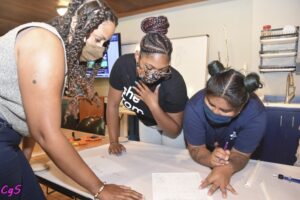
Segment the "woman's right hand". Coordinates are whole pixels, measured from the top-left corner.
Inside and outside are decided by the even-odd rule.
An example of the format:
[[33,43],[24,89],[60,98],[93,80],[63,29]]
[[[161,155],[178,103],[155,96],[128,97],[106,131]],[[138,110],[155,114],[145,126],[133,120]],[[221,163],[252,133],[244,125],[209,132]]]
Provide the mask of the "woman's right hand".
[[224,149],[218,147],[217,146],[211,154],[210,159],[210,163],[213,168],[217,166],[220,166],[228,164],[229,162],[230,151],[228,150],[225,151]]
[[121,152],[126,152],[126,148],[121,144],[118,142],[111,142],[109,146],[108,152],[110,153],[108,154],[112,154],[119,155],[123,153]]
[[140,200],[144,199],[142,194],[139,193],[135,191],[128,187],[120,185],[110,184],[106,184],[103,190],[98,196],[99,199],[104,200]]

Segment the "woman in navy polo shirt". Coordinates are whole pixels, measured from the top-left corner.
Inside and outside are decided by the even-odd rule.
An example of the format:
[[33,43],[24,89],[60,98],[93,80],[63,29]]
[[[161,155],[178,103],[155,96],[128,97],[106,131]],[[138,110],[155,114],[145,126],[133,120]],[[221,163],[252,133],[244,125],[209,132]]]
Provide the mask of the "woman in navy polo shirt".
[[209,195],[211,195],[218,189],[220,189],[224,198],[227,198],[227,190],[235,194],[237,193],[230,184],[230,179],[233,174],[243,168],[247,163],[251,154],[257,147],[264,134],[266,125],[266,116],[264,107],[262,103],[254,93],[255,90],[262,87],[259,77],[256,73],[251,73],[245,77],[239,72],[233,69],[225,69],[219,61],[214,61],[207,66],[211,76],[207,83],[206,88],[200,91],[193,96],[187,104],[184,114],[184,134],[187,141],[190,154],[193,159],[200,164],[212,168],[211,172],[201,184],[201,189],[210,186]]

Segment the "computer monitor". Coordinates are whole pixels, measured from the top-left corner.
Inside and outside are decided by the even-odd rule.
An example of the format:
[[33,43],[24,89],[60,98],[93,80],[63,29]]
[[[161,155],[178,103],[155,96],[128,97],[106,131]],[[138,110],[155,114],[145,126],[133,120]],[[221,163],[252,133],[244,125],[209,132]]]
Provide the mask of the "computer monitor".
[[105,52],[102,59],[99,63],[89,62],[88,64],[87,75],[90,75],[95,64],[101,66],[96,66],[99,67],[100,67],[95,78],[109,78],[112,68],[115,62],[121,55],[121,37],[120,33],[114,33],[110,41],[109,46],[106,52],[106,54]]

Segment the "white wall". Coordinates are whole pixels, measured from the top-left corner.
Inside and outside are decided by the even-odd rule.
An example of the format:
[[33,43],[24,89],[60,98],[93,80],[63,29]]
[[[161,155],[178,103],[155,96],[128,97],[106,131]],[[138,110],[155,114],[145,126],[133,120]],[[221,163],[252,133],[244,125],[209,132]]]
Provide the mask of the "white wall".
[[[274,28],[280,28],[286,25],[300,25],[300,0],[252,0],[253,4],[252,25],[252,66],[253,70],[256,69],[260,62],[258,53],[260,49],[260,44],[258,39],[260,35],[260,31],[265,24],[270,24]],[[265,94],[278,95],[285,95],[285,91],[286,83],[287,73],[264,73],[261,77],[265,84],[263,91]],[[296,87],[296,95],[300,97],[300,75],[294,76]]]
[[245,62],[249,64],[251,49],[249,47],[251,43],[246,39],[242,41],[236,40],[235,38],[251,38],[251,11],[252,3],[248,0],[237,0],[233,1],[227,0],[210,0],[210,1],[191,4],[174,8],[162,10],[120,19],[120,23],[116,31],[122,32],[122,43],[131,43],[140,41],[144,34],[140,28],[140,23],[145,17],[163,15],[167,16],[170,24],[168,35],[169,38],[182,37],[203,34],[210,34],[209,55],[209,60],[218,59],[218,50],[221,54],[222,60],[226,62],[225,34],[223,26],[227,31],[229,47],[229,64],[238,66],[242,66]]
[[[247,71],[258,71],[259,57],[259,36],[262,25],[266,24],[270,24],[274,27],[281,27],[287,24],[300,25],[300,0],[210,0],[204,2],[196,3],[178,7],[122,18],[119,21],[117,32],[121,32],[123,44],[139,42],[144,34],[140,29],[140,23],[145,17],[152,16],[164,15],[168,17],[170,24],[168,36],[171,38],[189,36],[201,34],[209,34],[209,53],[208,62],[218,58],[218,51],[221,55],[221,60],[225,65],[227,62],[225,38],[228,38],[228,43],[229,65],[233,66],[237,69],[242,69],[244,65],[247,65]],[[264,91],[268,94],[284,94],[286,74],[275,74],[261,75],[266,85]],[[107,94],[108,80],[101,80],[96,82],[96,88],[102,96]],[[296,94],[300,96],[300,76],[298,76],[295,81],[299,86]]]

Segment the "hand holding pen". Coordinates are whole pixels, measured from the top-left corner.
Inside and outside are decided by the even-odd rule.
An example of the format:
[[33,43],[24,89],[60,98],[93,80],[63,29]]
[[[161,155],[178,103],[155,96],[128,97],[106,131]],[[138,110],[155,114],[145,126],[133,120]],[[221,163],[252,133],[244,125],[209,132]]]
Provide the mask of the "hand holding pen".
[[212,167],[221,166],[228,164],[229,162],[230,151],[226,148],[228,148],[228,144],[227,142],[223,148],[219,147],[216,147],[214,151],[211,154],[210,162],[212,166]]
[[212,153],[211,156],[211,160],[210,160],[212,167],[225,165],[228,164],[229,164],[229,160],[230,152],[228,149],[230,145],[228,144],[232,144],[232,143],[237,136],[237,131],[233,131],[232,134],[230,134],[228,139],[226,141],[223,147],[224,148],[217,147],[219,146],[217,142],[215,145],[215,149]]

